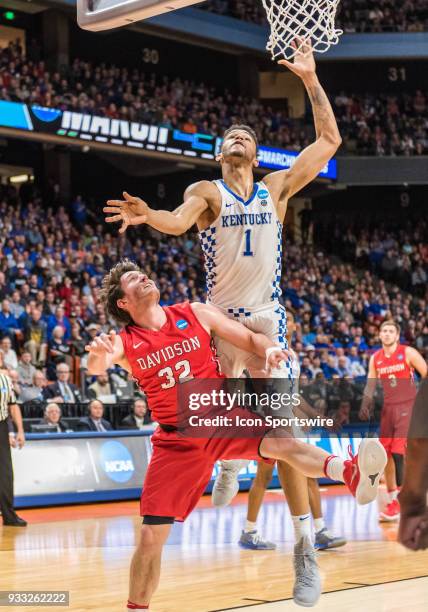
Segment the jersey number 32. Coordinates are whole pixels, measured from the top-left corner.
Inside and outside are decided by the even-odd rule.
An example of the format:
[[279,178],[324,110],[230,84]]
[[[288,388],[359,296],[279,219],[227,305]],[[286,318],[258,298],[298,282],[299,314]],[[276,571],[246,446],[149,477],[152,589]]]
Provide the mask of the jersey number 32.
[[158,377],[166,379],[161,385],[161,389],[168,389],[174,387],[180,379],[184,379],[188,378],[191,374],[190,364],[188,360],[183,360],[175,363],[174,369],[169,366],[162,369],[158,371]]

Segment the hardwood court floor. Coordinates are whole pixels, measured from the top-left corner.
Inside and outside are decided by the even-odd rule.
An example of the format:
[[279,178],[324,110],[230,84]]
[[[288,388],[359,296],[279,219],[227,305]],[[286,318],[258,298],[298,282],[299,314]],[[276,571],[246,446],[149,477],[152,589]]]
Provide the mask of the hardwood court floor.
[[[199,507],[183,525],[175,525],[169,543],[166,547],[160,588],[152,602],[152,612],[217,612],[225,610],[265,612],[298,609],[291,600],[293,574],[291,556],[293,537],[288,510],[280,493],[268,493],[260,518],[261,532],[279,545],[276,551],[243,551],[236,546],[246,511],[246,495],[240,494],[232,507],[221,510],[212,509],[208,498],[204,498]],[[0,590],[70,590],[70,610],[77,612],[93,611],[123,612],[126,599],[129,562],[139,530],[138,506],[136,502],[21,511],[21,515],[32,523],[25,529],[0,528]],[[344,548],[318,554],[324,582],[323,596],[315,610],[338,612],[364,609],[370,612],[419,612],[428,610],[428,552],[411,553],[396,543],[396,525],[378,525],[376,504],[358,508],[342,487],[330,487],[323,495],[323,505],[328,526],[335,532],[344,534],[350,541]],[[25,607],[30,611],[68,608]]]

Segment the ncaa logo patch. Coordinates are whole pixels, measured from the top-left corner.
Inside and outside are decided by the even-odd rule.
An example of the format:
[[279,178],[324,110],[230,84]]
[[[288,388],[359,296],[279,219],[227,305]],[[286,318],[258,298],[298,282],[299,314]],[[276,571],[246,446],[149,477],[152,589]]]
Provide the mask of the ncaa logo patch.
[[186,329],[188,326],[189,325],[187,321],[183,319],[176,321],[176,327],[181,330]]
[[124,483],[129,481],[132,477],[134,475],[135,469],[131,453],[125,445],[117,441],[113,440],[105,443],[101,446],[99,453],[99,458],[101,465],[101,467],[108,478],[117,483]]
[[267,198],[269,194],[267,190],[266,189],[262,189],[258,191],[258,197],[263,200]]

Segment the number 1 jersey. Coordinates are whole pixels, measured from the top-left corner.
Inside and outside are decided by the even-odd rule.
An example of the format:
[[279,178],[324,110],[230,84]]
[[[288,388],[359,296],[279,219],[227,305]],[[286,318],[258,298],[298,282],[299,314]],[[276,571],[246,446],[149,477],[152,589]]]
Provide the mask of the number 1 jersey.
[[213,343],[211,337],[199,322],[188,302],[163,308],[167,319],[160,331],[150,330],[134,325],[127,325],[120,333],[124,348],[124,353],[131,367],[133,377],[147,397],[153,420],[163,424],[177,425],[177,385],[190,378],[209,379],[222,378]]
[[207,282],[208,301],[225,310],[235,313],[237,309],[256,308],[277,300],[280,296],[281,261],[282,253],[282,225],[277,216],[274,203],[264,182],[255,183],[251,197],[245,201],[237,195],[220,179],[215,182],[221,194],[221,208],[219,216],[209,227],[199,233],[202,248],[204,253]]

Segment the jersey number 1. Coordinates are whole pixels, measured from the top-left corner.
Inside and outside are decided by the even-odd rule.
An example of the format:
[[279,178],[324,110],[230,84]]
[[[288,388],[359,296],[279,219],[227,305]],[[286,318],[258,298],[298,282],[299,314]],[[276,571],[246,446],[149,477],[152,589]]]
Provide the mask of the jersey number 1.
[[254,254],[251,250],[251,229],[247,229],[245,232],[245,251],[243,252],[243,256],[253,256]]

